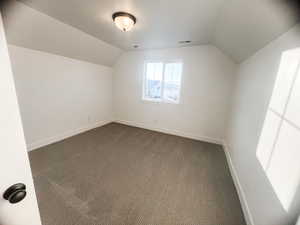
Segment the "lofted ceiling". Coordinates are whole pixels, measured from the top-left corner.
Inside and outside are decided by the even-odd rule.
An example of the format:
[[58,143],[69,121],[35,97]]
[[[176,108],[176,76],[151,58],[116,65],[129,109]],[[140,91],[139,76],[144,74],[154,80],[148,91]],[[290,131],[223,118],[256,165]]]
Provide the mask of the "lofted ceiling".
[[[289,29],[296,23],[295,12],[280,0],[160,0],[90,0],[86,1],[82,0],[18,0],[28,6],[46,14],[54,18],[79,29],[105,42],[124,50],[134,50],[133,45],[139,45],[139,49],[150,49],[175,47],[191,45],[212,44],[218,47],[231,57],[235,62],[241,62],[275,38]],[[117,11],[125,11],[137,16],[137,22],[134,28],[128,32],[123,32],[116,28],[112,20],[111,15]],[[187,40],[191,41],[191,43],[182,45],[177,42]]]
[[50,53],[102,65],[108,66],[112,67],[120,55],[124,51],[82,31],[74,27],[61,22],[58,20],[17,1],[10,1],[10,4],[8,4],[3,8],[2,13],[6,36],[8,43],[14,45],[31,49]]
[[[207,44],[212,39],[212,35],[214,31],[217,17],[225,0],[90,0],[86,1],[80,0],[22,0],[20,1],[59,20],[76,27],[102,40],[125,50],[131,50],[134,44],[139,44],[142,49],[177,47],[178,41],[185,40],[192,40],[194,45]],[[123,32],[117,29],[112,20],[112,14],[118,11],[126,11],[136,16],[137,22],[134,28],[129,32]]]
[[288,2],[295,0],[228,0],[221,11],[219,16],[219,20],[216,25],[213,43],[224,52],[231,57],[237,62],[241,62],[250,56],[276,38],[288,30],[297,23],[298,17],[298,9]]

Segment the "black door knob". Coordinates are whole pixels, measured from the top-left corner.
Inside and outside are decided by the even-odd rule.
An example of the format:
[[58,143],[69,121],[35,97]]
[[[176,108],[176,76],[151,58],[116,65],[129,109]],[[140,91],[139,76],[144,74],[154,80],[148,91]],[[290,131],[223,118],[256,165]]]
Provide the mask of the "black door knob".
[[7,200],[12,204],[17,203],[21,201],[25,198],[27,193],[26,192],[26,185],[21,183],[18,183],[13,185],[6,190],[3,195],[3,198]]

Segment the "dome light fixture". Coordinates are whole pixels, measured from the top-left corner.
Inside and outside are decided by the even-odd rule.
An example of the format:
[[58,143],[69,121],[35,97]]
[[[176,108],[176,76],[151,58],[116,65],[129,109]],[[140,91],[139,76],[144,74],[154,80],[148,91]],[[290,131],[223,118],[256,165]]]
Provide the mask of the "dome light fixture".
[[125,32],[131,30],[135,23],[136,23],[136,17],[128,13],[124,12],[117,12],[112,15],[112,17],[114,22],[119,29]]
[[183,40],[185,41],[180,41],[177,43],[182,44],[188,44],[192,42],[189,40]]

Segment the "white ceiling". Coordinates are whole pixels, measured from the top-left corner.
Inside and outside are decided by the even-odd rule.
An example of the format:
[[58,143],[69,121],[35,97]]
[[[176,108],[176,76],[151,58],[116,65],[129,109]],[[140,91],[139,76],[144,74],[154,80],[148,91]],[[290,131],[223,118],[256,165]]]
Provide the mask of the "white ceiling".
[[[24,3],[51,16],[80,29],[102,40],[126,50],[132,49],[132,45],[137,43],[143,48],[157,48],[174,47],[178,46],[178,41],[183,40],[192,40],[195,45],[208,43],[211,39],[214,31],[216,20],[224,0],[85,0],[20,0]],[[136,16],[137,22],[134,28],[129,32],[123,32],[117,29],[112,20],[112,14],[118,11],[126,11]]]
[[122,52],[122,50],[96,38],[80,30],[59,21],[19,2],[14,1],[2,13],[8,43],[11,44],[27,48],[51,53],[67,57],[86,61],[111,67]]
[[[213,44],[232,57],[236,62],[240,62],[249,56],[282,33],[286,31],[297,22],[292,11],[278,0],[85,0],[18,0],[29,6],[74,27],[79,29],[97,38],[124,50],[133,50],[133,45],[138,44],[141,49],[166,48],[182,46],[177,41],[188,40],[193,42],[187,45]],[[123,32],[117,29],[113,23],[111,16],[115,11],[125,11],[131,13],[137,17],[137,25],[129,32]]]
[[236,61],[240,62],[252,55],[257,51],[295,25],[297,20],[297,9],[291,7],[291,6],[283,3],[292,0],[228,0],[224,6],[220,13],[219,21],[217,23],[213,43]]

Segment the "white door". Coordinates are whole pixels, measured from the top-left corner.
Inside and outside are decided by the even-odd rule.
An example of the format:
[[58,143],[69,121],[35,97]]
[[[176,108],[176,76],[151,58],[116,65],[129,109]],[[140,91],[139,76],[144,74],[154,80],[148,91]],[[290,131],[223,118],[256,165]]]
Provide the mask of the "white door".
[[[38,207],[28,158],[20,116],[19,110],[12,73],[4,31],[1,14],[0,12],[0,225],[41,225]],[[27,196],[20,202],[13,204],[3,198],[3,194],[7,188],[16,183],[25,183]]]

